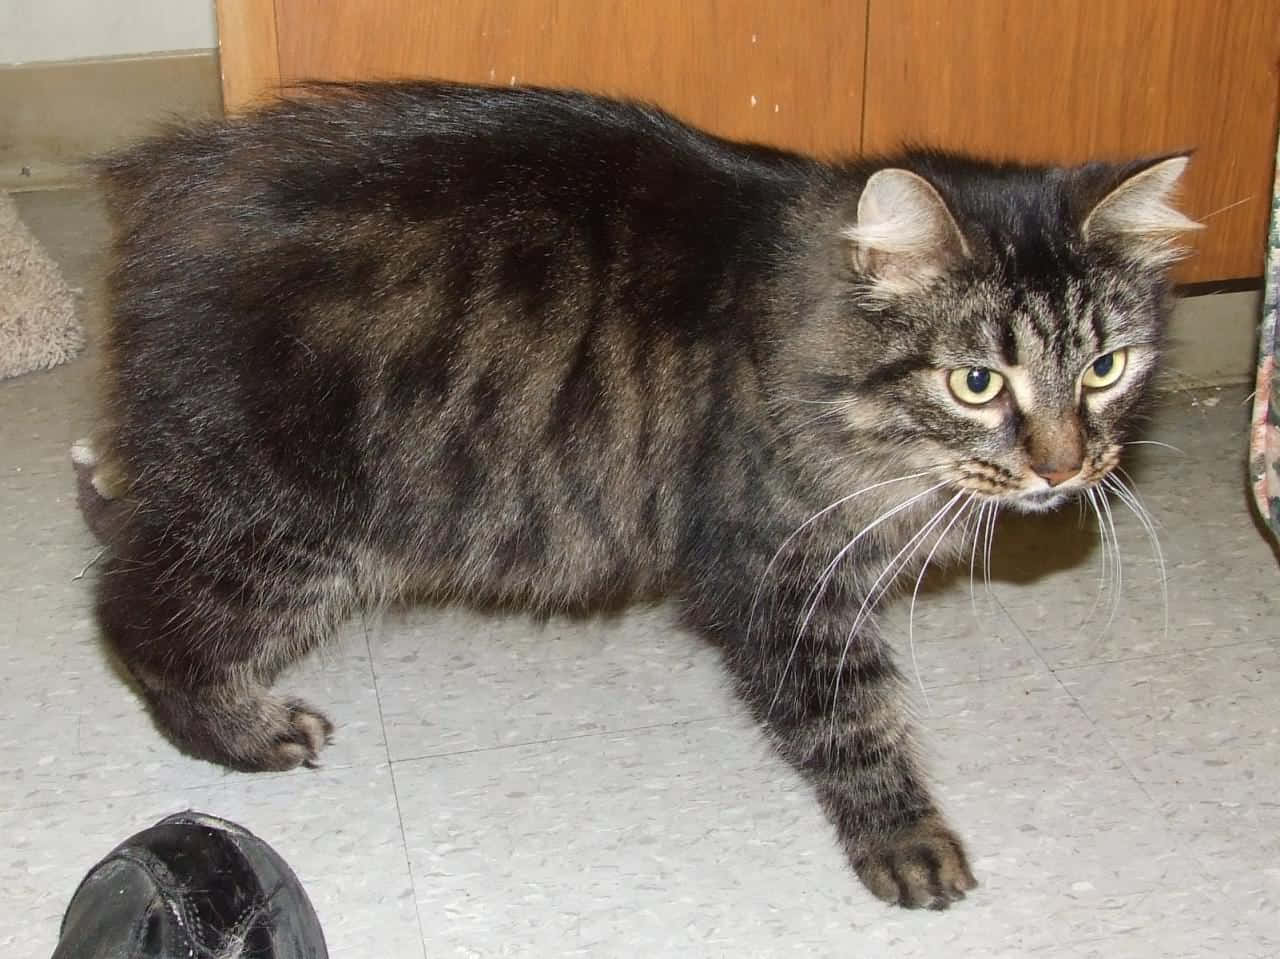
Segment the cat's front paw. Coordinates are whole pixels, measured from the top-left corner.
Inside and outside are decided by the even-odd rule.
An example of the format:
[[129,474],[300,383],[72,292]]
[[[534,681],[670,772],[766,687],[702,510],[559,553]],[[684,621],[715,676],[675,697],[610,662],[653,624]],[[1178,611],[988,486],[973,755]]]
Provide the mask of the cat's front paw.
[[908,908],[946,909],[953,902],[964,898],[966,892],[977,886],[961,842],[938,815],[931,815],[869,846],[866,852],[854,858],[853,864],[858,876],[871,892],[881,899]]

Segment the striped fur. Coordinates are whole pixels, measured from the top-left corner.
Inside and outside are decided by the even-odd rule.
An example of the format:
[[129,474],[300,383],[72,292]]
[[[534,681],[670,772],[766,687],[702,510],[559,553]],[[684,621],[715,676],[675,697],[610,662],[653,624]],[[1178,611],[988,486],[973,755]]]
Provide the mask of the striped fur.
[[[557,91],[418,84],[323,87],[243,118],[170,132],[99,163],[100,177],[116,227],[103,425],[80,498],[112,546],[97,603],[105,637],[136,679],[160,726],[189,753],[242,770],[279,769],[314,760],[333,728],[316,708],[270,691],[279,670],[328,638],[351,611],[401,596],[550,612],[588,611],[666,595],[680,604],[689,627],[719,645],[743,699],[783,756],[812,782],[856,870],[875,895],[910,906],[944,907],[975,884],[961,847],[931,799],[899,700],[899,677],[871,614],[881,594],[958,546],[957,520],[993,500],[1037,509],[1062,499],[1036,476],[1036,458],[1079,461],[1078,493],[1109,471],[1156,361],[1167,303],[1167,238],[1123,228],[1165,197],[1125,187],[1158,163],[1040,170],[927,152],[833,164],[707,136],[650,107]],[[985,409],[966,409],[947,393],[945,372],[960,366],[1006,370],[1009,395]],[[1100,352],[1128,346],[1134,368],[1122,391],[1081,398],[1078,378]]]

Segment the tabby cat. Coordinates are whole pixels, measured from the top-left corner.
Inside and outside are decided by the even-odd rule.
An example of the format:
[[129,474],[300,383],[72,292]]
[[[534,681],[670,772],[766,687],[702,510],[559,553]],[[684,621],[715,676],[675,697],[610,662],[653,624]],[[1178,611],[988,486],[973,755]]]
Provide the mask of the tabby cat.
[[855,871],[875,895],[905,906],[945,907],[976,885],[962,847],[931,797],[900,702],[901,680],[871,613],[882,595],[961,543],[956,522],[991,504],[1042,511],[1088,491],[1113,469],[1157,362],[1179,233],[1195,226],[1168,205],[1185,156],[1067,168],[1024,167],[926,151],[835,164],[706,135],[649,106],[563,91],[428,83],[320,86],[241,118],[169,131],[97,165],[115,228],[102,432],[81,459],[85,513],[112,548],[97,586],[100,626],[166,734],[184,751],[239,770],[279,770],[314,762],[334,729],[319,709],[270,690],[280,670],[326,640],[352,611],[402,595],[546,613],[585,612],[663,596],[675,599],[688,626],[719,646],[741,697],[779,751],[813,786]]

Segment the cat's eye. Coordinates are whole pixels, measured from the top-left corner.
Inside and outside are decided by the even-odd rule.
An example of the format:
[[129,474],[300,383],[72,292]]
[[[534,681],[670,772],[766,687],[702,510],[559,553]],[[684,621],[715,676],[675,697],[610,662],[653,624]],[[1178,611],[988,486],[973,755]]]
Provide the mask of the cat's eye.
[[1004,377],[995,371],[982,367],[959,368],[950,372],[947,380],[949,388],[956,399],[967,405],[977,406],[984,405],[995,399],[1002,391],[1004,384]]
[[1094,360],[1084,371],[1081,382],[1086,389],[1097,390],[1104,389],[1113,385],[1120,379],[1125,370],[1127,358],[1127,350],[1121,349],[1103,355]]

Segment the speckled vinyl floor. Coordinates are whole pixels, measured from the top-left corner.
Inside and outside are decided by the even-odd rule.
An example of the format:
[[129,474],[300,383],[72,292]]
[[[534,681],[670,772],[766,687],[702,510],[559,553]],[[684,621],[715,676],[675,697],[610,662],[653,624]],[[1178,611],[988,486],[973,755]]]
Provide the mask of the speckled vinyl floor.
[[[0,863],[0,957],[48,956],[63,908],[84,871],[119,840],[167,813],[190,807],[235,819],[270,841],[289,859],[312,893],[335,959],[437,956],[1191,957],[1280,956],[1280,569],[1245,508],[1242,390],[1170,393],[1150,433],[1184,452],[1145,446],[1132,471],[1157,521],[1168,574],[1168,631],[1158,572],[1140,525],[1121,508],[1115,517],[1124,564],[1119,604],[1095,603],[1102,569],[1095,527],[1075,513],[1001,524],[991,590],[963,575],[938,583],[915,610],[915,667],[905,645],[905,611],[892,614],[915,693],[941,798],[970,847],[982,887],[949,913],[908,913],[875,903],[849,872],[812,797],[765,745],[728,694],[713,652],[673,628],[666,610],[640,610],[619,620],[537,626],[522,618],[482,618],[458,611],[413,610],[350,624],[341,642],[284,682],[326,709],[340,726],[322,770],[249,777],[183,758],[165,742],[103,657],[89,609],[95,547],[75,511],[67,448],[91,420],[93,352],[69,366],[0,383]],[[69,192],[21,195],[20,209],[81,288],[90,332],[99,326],[96,272],[104,227],[92,197]]]

